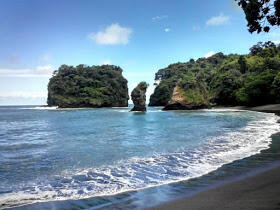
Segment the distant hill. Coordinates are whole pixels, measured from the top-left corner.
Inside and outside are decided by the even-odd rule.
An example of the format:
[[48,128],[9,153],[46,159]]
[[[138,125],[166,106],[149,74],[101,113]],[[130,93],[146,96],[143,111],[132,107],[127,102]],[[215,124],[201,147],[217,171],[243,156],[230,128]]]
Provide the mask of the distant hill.
[[[160,70],[155,74],[155,80],[160,81],[150,99],[149,106],[165,106],[174,109],[188,109],[204,107],[215,105],[238,105],[255,106],[267,104],[280,103],[280,47],[271,42],[262,43],[260,42],[251,48],[249,55],[239,55],[235,54],[225,55],[222,53],[218,53],[208,58],[200,58],[196,60],[191,59],[185,63],[177,63],[169,65],[168,67]],[[173,90],[176,86],[176,91]]]
[[128,93],[127,80],[122,75],[122,68],[113,65],[93,66],[79,65],[75,67],[72,66],[62,65],[53,75],[48,84],[48,97],[47,104],[50,106],[58,106],[62,108],[91,107],[124,107],[128,106],[128,100],[129,98]]

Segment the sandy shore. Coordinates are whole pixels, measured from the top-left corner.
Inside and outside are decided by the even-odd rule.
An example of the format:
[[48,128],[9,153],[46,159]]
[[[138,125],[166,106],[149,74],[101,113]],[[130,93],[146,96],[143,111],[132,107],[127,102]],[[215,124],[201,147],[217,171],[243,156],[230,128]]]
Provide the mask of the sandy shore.
[[280,210],[280,165],[266,171],[243,179],[235,182],[230,183],[205,191],[199,193],[192,196],[181,199],[171,202],[153,208],[151,209],[171,210],[187,209],[194,210],[202,210],[233,209],[244,210],[250,209],[255,210],[264,209],[271,210],[276,209]]
[[274,104],[272,105],[268,105],[255,107],[249,108],[249,110],[256,111],[264,112],[275,113],[279,115],[280,113],[280,104]]
[[221,109],[227,108],[234,109],[245,110],[256,111],[261,112],[274,113],[278,115],[280,115],[280,104],[272,104],[270,105],[266,105],[253,107],[239,106],[229,107],[231,106],[222,106],[212,107],[216,109],[222,108]]

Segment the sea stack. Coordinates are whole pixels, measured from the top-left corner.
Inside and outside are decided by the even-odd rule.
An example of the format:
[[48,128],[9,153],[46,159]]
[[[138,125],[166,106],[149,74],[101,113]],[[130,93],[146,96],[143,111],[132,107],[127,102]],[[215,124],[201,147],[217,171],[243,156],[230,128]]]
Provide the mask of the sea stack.
[[131,96],[132,100],[134,104],[134,106],[132,110],[130,111],[140,111],[145,112],[146,110],[146,92],[148,85],[146,82],[140,82],[134,90],[132,91]]

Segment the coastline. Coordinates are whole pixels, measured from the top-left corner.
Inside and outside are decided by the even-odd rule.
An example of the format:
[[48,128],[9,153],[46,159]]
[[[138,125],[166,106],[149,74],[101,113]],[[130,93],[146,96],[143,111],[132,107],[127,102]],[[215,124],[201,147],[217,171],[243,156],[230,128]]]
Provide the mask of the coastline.
[[[197,209],[195,210],[218,209],[280,209],[280,168],[280,162],[277,162],[273,167],[262,169],[262,171],[246,176],[234,181],[217,186],[213,188],[203,190],[192,195],[189,195],[179,199],[171,201],[161,205],[150,208],[154,210],[175,209],[173,210],[182,209],[190,210]],[[212,107],[216,109],[231,108],[229,109],[256,111],[259,112],[273,113],[280,116],[280,104],[272,104],[274,105],[269,105],[253,107],[245,107],[241,106],[231,107]]]
[[[29,204],[23,206],[13,207],[16,209],[33,209],[44,208],[46,209],[55,206],[58,208],[74,208],[78,206],[93,207],[105,209],[112,206],[113,207],[122,209],[134,207],[137,208],[148,208],[159,205],[163,203],[173,201],[179,198],[185,197],[189,192],[188,196],[192,195],[199,192],[205,191],[216,186],[227,183],[239,179],[241,173],[244,179],[244,174],[248,175],[247,173],[251,166],[254,170],[254,164],[260,161],[257,167],[263,171],[263,167],[267,171],[267,163],[271,163],[271,160],[279,160],[279,158],[270,158],[267,156],[273,156],[275,149],[278,155],[280,151],[279,150],[280,136],[279,132],[276,139],[277,145],[275,145],[275,139],[270,148],[259,154],[251,156],[247,158],[238,160],[225,165],[217,170],[210,173],[186,182],[184,181],[180,182],[142,190],[122,193],[117,195],[101,197],[94,197],[76,200],[60,200]],[[149,204],[147,196],[154,199],[158,199],[160,203]],[[226,107],[227,109],[242,115],[243,111],[234,110],[230,107]],[[239,170],[239,168],[246,168],[246,170]],[[135,196],[139,199],[143,200],[135,200]],[[169,188],[173,189],[169,192]],[[234,172],[236,169],[238,173]],[[273,133],[278,131],[274,130]],[[120,199],[117,203],[116,200]],[[263,133],[259,133],[260,136]],[[260,173],[260,170],[256,171]],[[142,202],[144,204],[138,204]]]
[[198,193],[191,196],[180,199],[158,206],[151,208],[152,209],[197,209],[195,210],[204,209],[280,209],[280,196],[279,198],[280,190],[280,166],[278,162],[278,165],[263,172],[258,173],[247,177],[240,180],[229,183],[204,191]]
[[[171,189],[169,185],[163,185],[158,187],[137,191],[133,191],[112,196],[99,197],[95,197],[79,200],[67,200],[42,202],[24,205],[10,208],[20,210],[29,209],[85,209],[89,208],[98,209],[182,209],[280,209],[275,207],[273,199],[280,204],[279,193],[274,191],[280,188],[280,179],[279,175],[280,171],[280,132],[272,135],[272,144],[270,148],[256,155],[227,164],[217,170],[203,176],[186,181],[178,182],[170,185],[176,190],[166,193]],[[223,208],[214,207],[210,206],[224,198],[220,197],[212,197],[211,203],[200,196],[206,192],[212,195],[212,190],[219,192],[224,186],[235,185],[237,182],[236,191],[232,192],[233,198],[229,193],[227,198],[233,202],[236,198],[234,196],[238,195],[239,191],[243,189],[241,197],[242,201],[247,202],[249,197],[250,199],[247,207],[243,204],[239,207],[233,207],[222,206]],[[261,203],[266,202],[268,206],[260,208],[250,207],[249,204],[254,203],[254,199],[263,199]],[[198,202],[191,205],[204,204],[200,208],[196,207],[190,208],[190,204],[185,202]],[[227,186],[221,194],[223,196],[232,188]],[[246,181],[255,177],[259,177],[261,175],[258,181]],[[155,199],[158,203],[154,205],[150,205]],[[277,171],[271,175],[270,171],[275,169]],[[139,195],[144,200],[137,200]],[[246,186],[252,188],[239,188]],[[195,195],[197,200],[192,200]],[[138,206],[139,202],[143,204]],[[243,182],[242,185],[237,183]],[[265,193],[265,197],[261,196]],[[119,198],[120,200],[116,202]]]
[[247,108],[247,110],[256,111],[261,112],[274,113],[278,115],[280,115],[280,104],[272,104],[270,105],[259,106],[255,107]]
[[277,115],[280,115],[280,104],[269,104],[265,105],[252,107],[240,106],[215,106],[211,108],[218,109],[222,109],[226,108],[240,110],[244,110],[253,111],[269,113],[273,113]]

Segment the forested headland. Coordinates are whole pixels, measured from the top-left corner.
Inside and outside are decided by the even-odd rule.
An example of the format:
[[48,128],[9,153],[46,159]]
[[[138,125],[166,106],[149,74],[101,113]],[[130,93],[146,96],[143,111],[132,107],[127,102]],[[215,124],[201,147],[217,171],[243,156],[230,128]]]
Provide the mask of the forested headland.
[[276,46],[273,42],[260,42],[250,48],[250,53],[245,55],[232,54],[226,55],[222,53],[218,53],[208,58],[190,59],[188,62],[171,64],[166,68],[159,70],[155,75],[155,80],[160,81],[150,99],[149,106],[165,106],[172,102],[173,91],[176,86],[176,94],[181,96],[177,102],[181,104],[187,104],[186,110],[195,107],[200,107],[220,105],[229,105],[233,106],[238,105],[251,106],[255,106],[267,104],[280,103],[280,46]]

